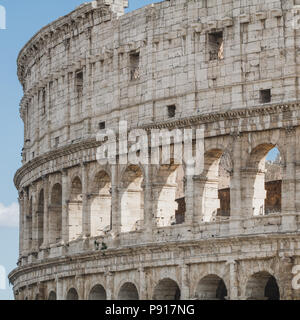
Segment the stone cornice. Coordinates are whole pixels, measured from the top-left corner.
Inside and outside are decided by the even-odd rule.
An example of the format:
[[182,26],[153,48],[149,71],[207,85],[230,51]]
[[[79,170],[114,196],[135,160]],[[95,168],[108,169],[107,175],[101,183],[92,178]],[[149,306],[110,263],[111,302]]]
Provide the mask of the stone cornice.
[[[25,267],[19,267],[12,271],[8,276],[8,277],[13,284],[17,278],[28,273],[57,266],[69,265],[76,262],[76,267],[80,263],[102,259],[108,259],[131,255],[155,253],[174,251],[178,252],[181,250],[187,253],[186,249],[197,248],[202,248],[204,242],[206,246],[207,246],[212,248],[219,244],[241,245],[242,240],[248,243],[251,241],[255,243],[279,241],[293,240],[298,242],[299,234],[281,234],[275,233],[273,234],[268,234],[267,238],[265,234],[260,234],[240,236],[225,238],[216,238],[175,242],[168,243],[166,247],[166,242],[160,243],[151,243],[143,245],[139,245],[135,248],[131,247],[126,247],[107,250],[104,257],[102,252],[97,251],[84,252],[80,254],[66,256],[58,258],[54,258],[38,263],[26,265]],[[192,256],[188,256],[185,254],[184,258],[191,261],[186,264],[192,264],[196,263]],[[263,254],[262,258],[275,258],[277,255],[276,251],[270,253],[268,257]],[[207,256],[207,260],[215,260],[215,254]],[[254,254],[256,259],[259,257],[256,251],[251,253]],[[244,259],[247,260],[250,256],[245,255]],[[202,258],[198,257],[200,264]],[[232,256],[236,255],[233,251]],[[169,262],[174,265],[173,261]],[[219,256],[223,256],[221,252]]]
[[196,125],[209,123],[211,122],[228,120],[258,116],[268,115],[290,111],[300,110],[300,103],[294,102],[295,103],[277,104],[273,104],[250,108],[245,109],[241,109],[231,110],[223,112],[218,112],[206,114],[203,114],[182,119],[158,122],[154,124],[145,125],[138,127],[146,130],[157,129],[171,129]]
[[46,163],[59,157],[69,155],[79,151],[99,146],[101,144],[94,139],[91,138],[75,144],[71,144],[54,150],[55,151],[50,151],[32,160],[27,163],[17,171],[14,178],[14,182],[17,189],[19,189],[20,183],[22,178],[25,174]]
[[[185,128],[199,126],[219,121],[231,120],[243,118],[248,118],[258,116],[262,116],[294,111],[300,111],[300,103],[292,103],[288,104],[278,104],[262,106],[249,109],[240,109],[223,112],[199,115],[170,121],[163,121],[138,127],[139,129],[143,129],[149,131],[152,129],[167,129],[171,130],[177,128]],[[100,145],[93,137],[80,142],[62,147],[46,153],[28,162],[16,172],[14,179],[15,186],[19,190],[21,181],[25,174],[46,163],[57,158],[90,148],[96,147]],[[238,128],[227,128],[228,134],[237,129]],[[290,128],[289,124],[285,127],[283,121],[282,129]],[[136,128],[130,128],[131,130]],[[292,126],[296,127],[297,125]]]

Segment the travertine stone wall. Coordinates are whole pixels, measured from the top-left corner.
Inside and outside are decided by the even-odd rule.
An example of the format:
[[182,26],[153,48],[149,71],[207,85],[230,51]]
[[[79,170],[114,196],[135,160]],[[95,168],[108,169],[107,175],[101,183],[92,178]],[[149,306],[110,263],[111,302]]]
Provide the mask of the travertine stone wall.
[[[292,269],[299,261],[300,165],[300,118],[298,62],[299,30],[292,28],[294,0],[223,1],[217,0],[177,0],[165,1],[125,14],[123,9],[129,4],[124,0],[96,0],[82,5],[72,12],[45,27],[33,37],[21,51],[18,60],[18,75],[24,89],[20,111],[24,124],[23,166],[15,174],[15,184],[19,192],[20,212],[20,256],[17,268],[9,275],[17,299],[299,299],[299,291],[292,287]],[[136,128],[145,130],[150,134],[151,129],[204,128],[204,169],[201,175],[187,176],[185,164],[155,165],[111,164],[99,165],[96,156],[99,143],[95,135],[102,128],[117,129],[121,120],[127,120],[129,130]],[[266,154],[275,147],[280,151],[281,207],[273,213],[266,210]],[[230,187],[230,212],[226,216],[218,215],[221,207],[219,189]],[[220,166],[225,160],[226,181],[222,180]],[[176,218],[176,212],[183,209],[181,220]],[[178,206],[178,201],[184,198],[185,205]]]

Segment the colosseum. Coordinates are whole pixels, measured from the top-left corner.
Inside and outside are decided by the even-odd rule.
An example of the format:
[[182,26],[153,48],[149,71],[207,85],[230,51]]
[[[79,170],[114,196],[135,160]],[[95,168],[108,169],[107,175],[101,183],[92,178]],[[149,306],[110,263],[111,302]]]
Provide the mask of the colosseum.
[[[14,181],[19,194],[20,214],[20,250],[17,268],[9,274],[16,300],[300,300],[300,291],[297,281],[300,268],[300,105],[299,57],[300,30],[297,26],[300,10],[300,0],[166,0],[125,14],[128,0],[98,0],[83,4],[70,13],[41,29],[22,49],[18,58],[18,76],[25,92],[19,107],[24,126],[24,147],[22,153],[22,167],[17,171]],[[155,164],[123,163],[119,152],[115,163],[101,164],[97,159],[97,150],[104,144],[97,137],[98,130],[118,130],[120,121],[127,121],[129,131],[117,137],[120,142],[133,129],[143,130],[149,134],[153,130],[195,129],[204,128],[203,169],[200,175],[187,175],[186,163]],[[270,160],[267,156],[273,149],[278,153],[276,161]]]

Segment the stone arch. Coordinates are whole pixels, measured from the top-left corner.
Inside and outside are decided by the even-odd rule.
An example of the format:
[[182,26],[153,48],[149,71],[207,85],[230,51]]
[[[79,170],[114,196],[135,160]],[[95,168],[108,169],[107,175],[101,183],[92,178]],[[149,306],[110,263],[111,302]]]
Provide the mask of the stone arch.
[[50,244],[57,243],[61,241],[62,237],[62,187],[60,183],[55,183],[57,184],[54,184],[51,190],[50,204],[49,211],[49,236]]
[[107,296],[105,288],[102,285],[98,284],[91,289],[91,290],[89,294],[88,300],[107,300]]
[[[271,143],[264,143],[257,145],[252,149],[247,161],[247,166],[243,173],[242,191],[244,200],[244,210],[248,216],[253,216],[263,215],[271,213],[281,213],[281,208],[282,180],[282,175],[276,181],[266,175],[267,171],[271,172],[272,166],[266,159],[267,156],[272,149],[277,148],[280,153],[280,151],[277,146]],[[279,162],[278,166],[281,171],[281,165]]]
[[202,221],[209,222],[219,219],[224,219],[230,217],[230,179],[233,166],[230,153],[228,150],[216,148],[205,150],[204,159],[204,169],[201,175],[195,180],[196,200],[197,212],[199,210]]
[[138,290],[135,284],[131,282],[126,282],[120,287],[118,295],[118,300],[139,300],[139,295]]
[[66,300],[69,300],[74,301],[79,300],[79,296],[77,290],[74,288],[70,288],[72,289],[69,289],[67,293]]
[[129,232],[139,230],[143,227],[144,219],[144,200],[143,177],[143,173],[140,167],[136,165],[129,165],[124,172],[122,176],[120,192],[121,223],[121,232]]
[[200,300],[225,300],[228,294],[227,288],[225,283],[223,279],[217,275],[216,274],[212,274],[204,277],[200,280],[197,286],[196,290],[196,294],[195,294],[199,301]]
[[181,291],[179,286],[176,281],[175,281],[170,278],[165,278],[161,280],[160,280],[156,286],[154,290],[153,296],[153,300],[180,300],[181,296]]
[[57,296],[55,291],[51,291],[48,296],[48,300],[57,300]]
[[38,219],[37,227],[38,243],[39,247],[43,244],[44,236],[44,191],[42,188],[39,193],[38,204],[37,220]]
[[176,164],[175,165],[173,159],[170,164],[166,165],[160,165],[155,176],[155,180],[153,188],[155,209],[154,209],[156,221],[156,225],[159,227],[164,227],[184,223],[185,219],[186,204],[185,203],[185,173],[183,165]]
[[246,299],[251,300],[280,300],[280,292],[278,284],[276,279],[273,275],[266,271],[262,271],[252,275],[247,281],[245,293]]
[[69,236],[69,241],[75,240],[79,238],[82,234],[82,214],[83,210],[82,201],[82,184],[81,180],[79,176],[75,176],[71,182],[70,199],[68,206],[68,214]]
[[97,236],[104,232],[111,230],[112,226],[112,210],[111,183],[111,179],[109,175],[106,171],[102,170],[95,174],[92,181],[93,181],[90,195],[89,204],[89,208],[91,220],[91,236]]

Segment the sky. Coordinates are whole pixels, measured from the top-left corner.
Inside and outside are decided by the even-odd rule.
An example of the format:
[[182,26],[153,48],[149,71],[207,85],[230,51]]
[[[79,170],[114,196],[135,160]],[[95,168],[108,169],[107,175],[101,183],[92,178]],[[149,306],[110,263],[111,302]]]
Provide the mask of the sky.
[[[66,14],[82,3],[88,1],[76,0],[0,0],[0,13],[2,5],[6,11],[6,30],[0,30],[0,144],[2,152],[0,159],[0,270],[0,300],[7,299],[13,299],[12,290],[6,282],[6,289],[2,289],[1,282],[3,266],[6,271],[6,275],[15,268],[18,257],[18,208],[17,199],[18,195],[13,183],[13,177],[15,172],[21,165],[21,150],[23,146],[23,125],[19,115],[19,105],[22,95],[22,90],[17,78],[16,61],[18,53],[28,40],[41,28],[57,18]],[[129,0],[129,6],[127,12],[160,0]],[[274,151],[270,158],[275,156]],[[0,20],[0,28],[3,21]]]
[[[3,275],[3,266],[6,271],[6,275],[15,268],[18,257],[18,203],[17,199],[18,195],[13,183],[13,177],[15,172],[21,165],[21,150],[23,146],[23,125],[19,115],[19,105],[22,95],[22,90],[16,74],[16,60],[19,52],[28,40],[45,25],[71,11],[81,4],[89,1],[79,0],[0,0],[0,13],[3,6],[6,12],[6,30],[0,30],[0,144],[1,148],[0,167],[0,300],[9,299],[13,299],[12,291],[7,282],[5,291],[1,286]],[[129,0],[129,7],[126,11],[131,11],[145,5],[161,1],[155,0]],[[0,18],[0,29],[3,22]]]

